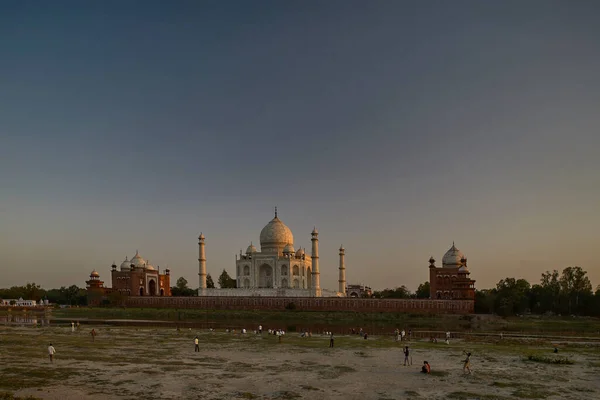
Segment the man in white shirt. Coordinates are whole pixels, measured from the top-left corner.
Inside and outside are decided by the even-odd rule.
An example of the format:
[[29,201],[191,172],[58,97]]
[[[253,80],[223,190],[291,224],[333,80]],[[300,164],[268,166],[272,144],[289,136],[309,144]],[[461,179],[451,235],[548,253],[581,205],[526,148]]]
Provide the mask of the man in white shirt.
[[56,351],[52,344],[49,344],[48,349],[49,358],[51,363],[53,363],[53,357],[56,352]]
[[261,334],[262,334],[262,325],[259,325],[258,329],[258,333]]
[[197,335],[194,340],[195,348],[195,352],[199,352],[199,340]]

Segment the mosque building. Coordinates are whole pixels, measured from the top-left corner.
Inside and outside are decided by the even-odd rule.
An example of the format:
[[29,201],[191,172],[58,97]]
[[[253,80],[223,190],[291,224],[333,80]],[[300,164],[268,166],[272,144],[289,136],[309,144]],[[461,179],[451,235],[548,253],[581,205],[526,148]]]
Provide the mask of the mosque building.
[[260,251],[251,243],[243,254],[242,250],[236,256],[236,279],[237,289],[207,289],[206,284],[206,269],[205,238],[202,233],[199,238],[199,256],[200,296],[262,296],[285,297],[344,297],[346,293],[345,262],[345,249],[340,246],[339,253],[340,260],[339,269],[338,291],[332,291],[321,288],[320,281],[319,258],[319,234],[316,228],[311,232],[311,241],[312,245],[310,256],[304,248],[295,249],[293,233],[279,218],[275,209],[275,217],[260,231]]
[[470,272],[467,266],[467,258],[453,243],[452,247],[446,252],[442,259],[442,267],[435,267],[436,260],[432,257],[429,260],[430,282],[430,299],[474,300],[475,296],[475,280],[470,279]]
[[129,261],[127,256],[118,269],[116,264],[111,265],[111,272],[112,288],[104,287],[104,283],[100,278],[99,273],[95,270],[90,274],[90,278],[86,283],[88,295],[88,304],[93,305],[101,304],[107,297],[111,293],[117,292],[124,296],[171,296],[170,279],[170,269],[165,269],[163,274],[160,273],[160,267],[155,268],[150,262],[143,259],[137,250],[135,255]]

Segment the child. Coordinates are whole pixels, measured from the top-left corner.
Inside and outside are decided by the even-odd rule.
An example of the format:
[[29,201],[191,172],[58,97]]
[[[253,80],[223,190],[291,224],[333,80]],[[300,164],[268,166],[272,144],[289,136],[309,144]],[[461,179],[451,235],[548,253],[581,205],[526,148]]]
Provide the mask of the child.
[[468,372],[470,375],[471,373],[470,366],[470,362],[471,352],[467,353],[467,357],[464,361],[464,363],[463,372],[469,371]]
[[52,344],[50,343],[48,347],[48,351],[50,362],[53,363],[53,356],[56,352],[56,351]]
[[410,365],[409,358],[409,350],[408,346],[405,346],[404,351],[403,351],[405,356],[404,359],[404,366]]
[[426,361],[424,361],[421,372],[427,374],[431,373],[430,372],[430,366],[428,362]]

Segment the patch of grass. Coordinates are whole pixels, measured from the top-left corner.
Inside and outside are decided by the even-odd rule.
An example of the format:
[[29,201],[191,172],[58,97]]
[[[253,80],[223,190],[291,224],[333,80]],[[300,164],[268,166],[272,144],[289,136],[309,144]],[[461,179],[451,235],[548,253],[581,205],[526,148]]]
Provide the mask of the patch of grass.
[[449,375],[449,372],[445,371],[435,370],[433,371],[431,371],[430,374],[432,376],[440,377],[444,377]]
[[300,385],[300,386],[303,390],[312,391],[322,391],[321,389],[308,385]]
[[36,397],[32,396],[20,397],[8,392],[0,392],[0,400],[41,400],[41,398]]
[[245,399],[254,399],[258,398],[258,396],[250,392],[241,392],[237,394],[237,397]]
[[277,392],[270,398],[275,399],[288,400],[301,398],[303,397],[299,394],[295,392],[287,391],[280,391],[282,392]]
[[460,391],[456,391],[458,392],[453,392],[447,395],[447,399],[466,400],[509,400],[509,398],[502,396],[490,394],[482,394]]
[[546,391],[527,388],[522,388],[524,389],[519,389],[513,392],[512,396],[520,398],[531,399],[545,399],[550,396],[556,393]]
[[551,357],[536,355],[531,355],[527,356],[524,360],[524,361],[528,361],[544,363],[548,364],[571,365],[572,365],[576,362],[566,357],[565,358],[559,357],[554,357],[556,358]]

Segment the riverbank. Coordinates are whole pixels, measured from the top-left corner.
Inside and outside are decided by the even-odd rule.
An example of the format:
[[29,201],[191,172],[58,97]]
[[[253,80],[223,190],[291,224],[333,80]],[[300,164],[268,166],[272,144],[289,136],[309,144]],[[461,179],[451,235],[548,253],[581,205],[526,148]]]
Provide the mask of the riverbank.
[[392,331],[396,328],[402,328],[427,331],[480,332],[494,332],[593,336],[600,336],[600,318],[583,318],[529,316],[505,318],[488,315],[425,315],[394,313],[313,312],[303,311],[253,311],[178,309],[124,308],[86,308],[55,309],[52,313],[52,318],[60,318],[86,320],[125,320],[170,321],[183,325],[190,324],[203,327],[232,325],[232,327],[262,324],[273,322],[289,328],[316,327],[323,326],[335,327],[337,332],[344,328],[368,327],[371,331]]
[[[369,336],[367,341],[356,335],[335,335],[335,348],[329,348],[329,335],[321,335],[305,338],[289,333],[280,339],[273,335],[264,335],[156,328],[91,326],[71,333],[70,327],[0,327],[0,357],[3,361],[0,371],[0,392],[46,400],[113,399],[151,398],[158,399],[200,398],[205,399],[310,399],[314,398],[372,400],[404,398],[451,399],[494,399],[535,398],[552,400],[594,398],[600,393],[600,384],[596,377],[600,370],[600,345],[572,341],[556,341],[535,338],[482,340],[470,338],[435,344],[425,340],[398,343],[388,336]],[[472,353],[471,364],[473,375],[466,375],[461,368],[465,350]],[[54,364],[48,362],[46,347],[51,342],[57,351]],[[410,345],[409,365],[404,367],[401,347]],[[433,372],[427,376],[419,372],[424,359],[430,363]],[[194,352],[193,340],[198,335],[201,351]],[[93,342],[89,332],[92,327],[98,334]],[[560,348],[559,355],[551,352],[556,345]]]

